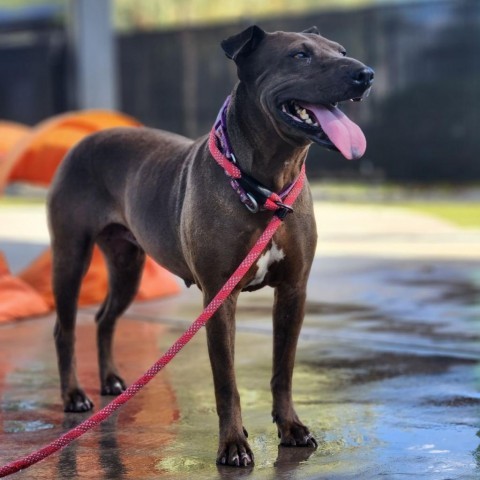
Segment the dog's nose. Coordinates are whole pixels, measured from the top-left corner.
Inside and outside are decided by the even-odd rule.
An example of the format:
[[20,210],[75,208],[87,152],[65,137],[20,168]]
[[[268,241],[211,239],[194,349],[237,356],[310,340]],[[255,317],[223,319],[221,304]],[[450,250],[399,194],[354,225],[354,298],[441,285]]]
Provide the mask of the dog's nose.
[[374,71],[369,67],[364,67],[352,73],[352,78],[355,83],[360,86],[364,86],[366,88],[370,86],[373,82],[374,76]]

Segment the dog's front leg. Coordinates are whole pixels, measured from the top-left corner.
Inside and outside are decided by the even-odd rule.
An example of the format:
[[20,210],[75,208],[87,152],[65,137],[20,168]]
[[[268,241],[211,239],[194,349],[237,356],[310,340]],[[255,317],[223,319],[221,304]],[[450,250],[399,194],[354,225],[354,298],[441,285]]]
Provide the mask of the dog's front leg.
[[293,407],[292,392],[292,379],[297,343],[303,321],[306,292],[306,281],[293,285],[282,284],[275,289],[274,322],[273,374],[271,381],[271,387],[273,398],[273,406],[272,415],[278,429],[278,433],[282,445],[291,446],[301,446],[316,447],[317,443],[307,427],[300,421]]
[[[224,303],[206,325],[209,356],[213,374],[217,411],[219,418],[219,446],[216,460],[218,464],[237,466],[247,466],[253,463],[253,455],[246,438],[248,434],[243,427],[241,415],[240,397],[237,389],[234,368],[235,318],[235,312],[238,293],[233,293]],[[205,294],[205,306],[209,303],[211,297]]]

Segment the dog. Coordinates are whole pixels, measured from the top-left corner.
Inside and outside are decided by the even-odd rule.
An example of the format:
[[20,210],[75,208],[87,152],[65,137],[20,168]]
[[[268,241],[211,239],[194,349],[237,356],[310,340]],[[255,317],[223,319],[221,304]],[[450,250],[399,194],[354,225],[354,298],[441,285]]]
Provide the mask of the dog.
[[[146,254],[190,285],[197,284],[207,306],[248,252],[275,213],[284,220],[266,250],[206,326],[208,349],[213,375],[219,426],[218,464],[237,466],[252,466],[254,459],[243,424],[234,368],[235,312],[238,294],[267,286],[274,287],[273,332],[272,414],[282,445],[316,448],[317,441],[296,414],[292,399],[292,377],[296,348],[304,314],[307,281],[314,256],[317,236],[310,190],[306,183],[290,212],[277,195],[297,180],[312,142],[342,153],[347,159],[361,158],[367,145],[362,131],[338,109],[338,102],[362,99],[372,86],[374,71],[348,55],[342,46],[321,36],[315,26],[303,32],[266,32],[257,26],[252,26],[220,43],[227,57],[235,62],[239,80],[219,117],[224,138],[214,135],[215,148],[224,153],[226,165],[241,172],[242,179],[229,178],[211,154],[211,134],[194,141],[176,134],[148,128],[116,128],[93,134],[74,146],[60,166],[48,196],[48,213],[53,255],[53,285],[57,314],[54,332],[64,410],[68,412],[86,412],[94,406],[76,379],[74,336],[78,292],[95,244],[100,245],[109,269],[109,292],[96,317],[101,394],[118,395],[126,388],[113,359],[112,350],[115,323],[136,295]],[[266,208],[272,198],[279,211]]]

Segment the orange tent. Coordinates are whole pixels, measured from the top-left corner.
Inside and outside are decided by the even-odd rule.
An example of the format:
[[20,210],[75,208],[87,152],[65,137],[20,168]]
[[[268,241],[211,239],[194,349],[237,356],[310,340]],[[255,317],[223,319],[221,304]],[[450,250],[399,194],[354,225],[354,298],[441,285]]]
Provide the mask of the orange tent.
[[[120,113],[100,110],[72,112],[56,116],[46,120],[31,129],[22,125],[9,122],[0,122],[0,193],[9,182],[20,181],[43,186],[49,185],[61,161],[70,148],[87,135],[103,129],[121,126],[137,127],[141,124],[136,120]],[[5,305],[4,318],[16,318],[36,314],[40,314],[53,307],[53,298],[51,288],[51,251],[47,250],[15,278],[12,286],[13,277],[4,273],[0,278],[0,300],[6,296],[10,299]],[[173,276],[158,265],[152,259],[147,258],[137,299],[148,299],[178,293],[180,289]],[[105,297],[108,289],[108,276],[103,258],[100,251],[96,249],[89,269],[82,285],[79,302],[83,305],[102,302]],[[31,301],[31,309],[25,309],[26,290],[36,293],[43,302]],[[0,322],[3,316],[0,309]]]
[[[104,300],[108,289],[108,275],[104,258],[99,248],[95,247],[89,269],[83,281],[78,304],[83,305],[98,304]],[[148,258],[145,265],[139,289],[136,296],[136,300],[144,300],[178,293],[179,287],[175,279],[170,273]],[[26,268],[18,274],[19,279],[39,293],[50,309],[54,307],[54,301],[52,289],[52,260],[50,248],[37,258]]]
[[49,185],[58,166],[69,149],[86,136],[97,131],[118,126],[141,126],[138,121],[125,115],[115,112],[96,110],[88,110],[79,112],[70,112],[53,117],[38,124],[18,141],[5,156],[0,172],[0,188],[8,182],[20,181],[45,186]]
[[18,123],[12,122],[0,121],[0,162],[2,161],[6,153],[9,152],[16,143],[29,132],[30,128],[24,125]]
[[0,323],[11,320],[13,312],[16,318],[44,314],[50,310],[49,305],[37,291],[21,279],[11,275],[6,260],[0,251]]

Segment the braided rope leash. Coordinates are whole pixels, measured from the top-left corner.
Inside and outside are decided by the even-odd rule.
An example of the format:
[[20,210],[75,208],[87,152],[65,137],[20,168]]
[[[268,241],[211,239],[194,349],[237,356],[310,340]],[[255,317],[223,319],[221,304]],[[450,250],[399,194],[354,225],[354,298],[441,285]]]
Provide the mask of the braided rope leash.
[[[201,314],[173,345],[156,362],[146,373],[111,402],[88,419],[39,450],[27,456],[0,467],[0,477],[4,477],[29,467],[35,464],[68,445],[73,441],[106,419],[141,390],[147,384],[171,361],[215,313],[255,262],[264,250],[283,221],[275,214],[264,231],[246,257],[221,289]],[[285,204],[292,206],[302,189],[305,181],[305,169],[303,165],[301,173],[285,200]]]

